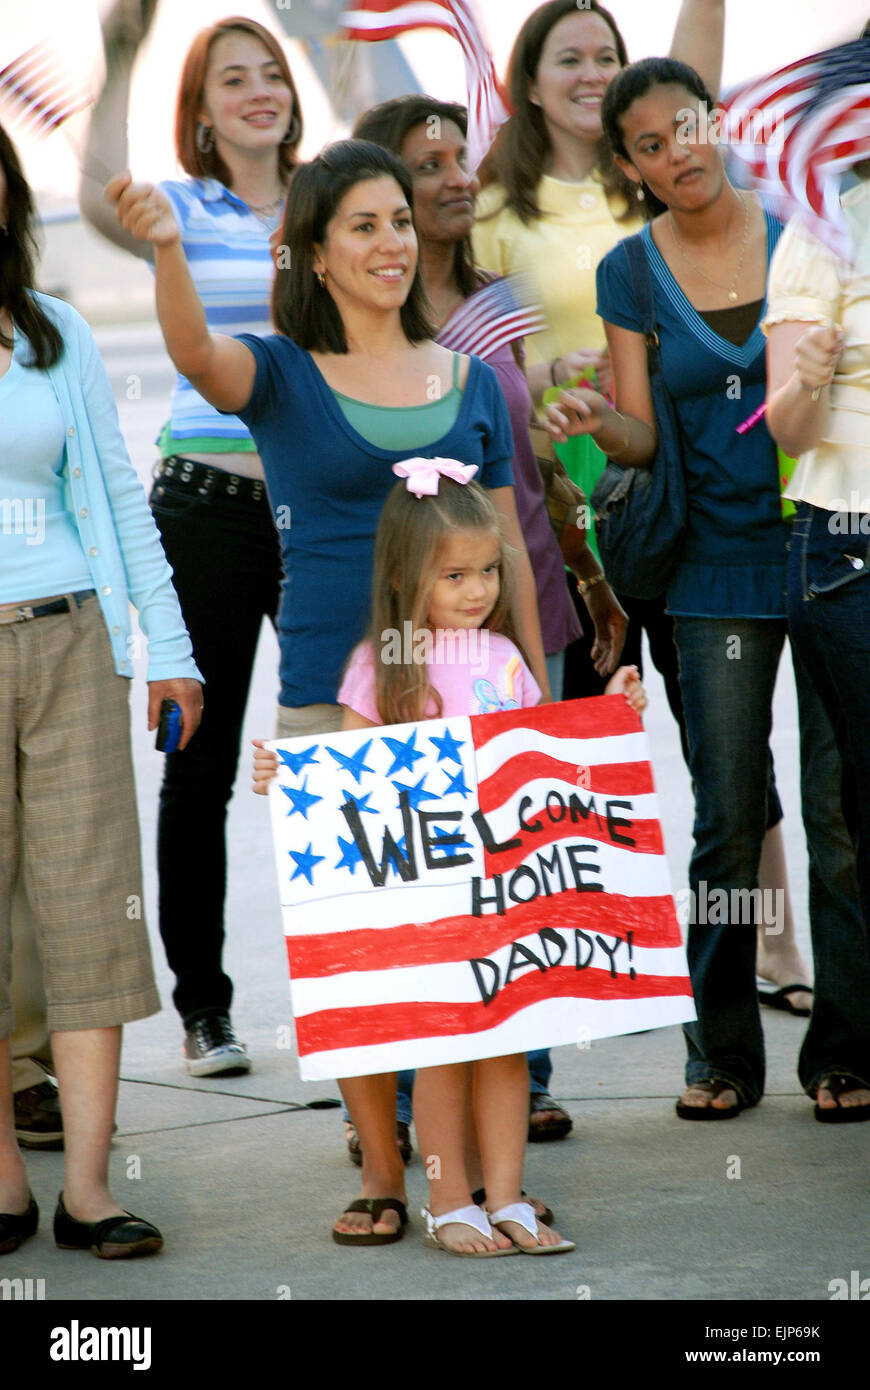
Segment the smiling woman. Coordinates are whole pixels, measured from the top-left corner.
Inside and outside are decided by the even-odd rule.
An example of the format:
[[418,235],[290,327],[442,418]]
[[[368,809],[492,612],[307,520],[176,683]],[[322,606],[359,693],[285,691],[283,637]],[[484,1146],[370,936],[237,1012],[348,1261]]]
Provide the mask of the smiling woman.
[[[158,825],[161,936],[177,982],[173,997],[185,1028],[185,1066],[196,1076],[249,1070],[250,1060],[231,1027],[232,982],[222,967],[226,870],[225,821],[237,769],[241,728],[257,644],[264,617],[274,622],[279,600],[280,557],[256,444],[242,419],[216,411],[185,375],[178,376],[158,445],[160,455],[151,502],[197,654],[209,687],[208,713],[193,745],[183,756],[167,754]],[[217,332],[267,334],[273,269],[268,237],[278,224],[289,181],[297,165],[302,122],[296,89],[282,46],[267,29],[253,21],[234,16],[198,33],[185,59],[176,108],[176,149],[187,178],[164,181],[133,231],[124,230],[94,180],[86,176],[81,187],[82,212],[104,236],[140,258],[153,260],[152,243],[138,234],[161,217],[178,233],[208,322]],[[85,169],[122,169],[127,165],[126,130],[131,70],[143,33],[140,0],[118,0],[103,25],[108,78],[90,123]],[[192,861],[201,869],[195,885],[188,869]]]
[[[374,540],[381,509],[394,481],[391,465],[416,454],[474,465],[500,519],[505,541],[517,551],[516,629],[541,690],[548,692],[534,586],[513,500],[510,423],[494,372],[480,360],[453,353],[432,340],[418,266],[416,237],[409,216],[413,193],[407,168],[396,156],[368,141],[351,140],[332,145],[295,173],[280,236],[290,255],[274,281],[273,312],[277,333],[262,338],[248,332],[236,338],[210,332],[184,256],[178,228],[160,191],[131,187],[125,175],[108,186],[123,228],[149,239],[154,249],[158,315],[174,363],[217,410],[236,412],[250,428],[263,462],[271,503],[277,516],[292,515],[292,529],[279,530],[286,577],[278,622],[281,657],[278,736],[338,730],[343,720],[337,697],[342,667],[365,628],[370,601]],[[404,1172],[395,1131],[395,1075],[344,1080],[342,1086],[365,1152],[364,1198],[338,1222],[337,1235],[355,1232],[367,1244],[397,1238],[396,1202],[403,1202]],[[395,1201],[380,1219],[370,1205],[381,1198]]]

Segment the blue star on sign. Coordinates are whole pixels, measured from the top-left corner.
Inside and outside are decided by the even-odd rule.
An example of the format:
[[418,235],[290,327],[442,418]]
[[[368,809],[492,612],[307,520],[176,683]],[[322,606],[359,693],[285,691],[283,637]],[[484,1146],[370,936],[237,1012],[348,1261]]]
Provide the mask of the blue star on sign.
[[461,767],[462,760],[458,753],[458,749],[464,746],[464,740],[457,740],[446,727],[443,737],[429,736],[429,741],[434,744],[439,751],[438,762],[448,759],[457,762]]
[[363,857],[354,840],[348,841],[339,836],[337,842],[342,854],[341,860],[333,867],[337,869],[343,868],[348,870],[353,876],[357,864],[362,862]]
[[319,746],[316,744],[299,753],[291,753],[281,749],[277,750],[280,760],[294,775],[298,775],[308,763],[319,763],[318,759],[313,756]]
[[312,845],[311,842],[305,851],[289,851],[289,856],[295,860],[297,866],[291,877],[291,881],[301,876],[306,876],[309,885],[313,886],[312,872],[316,863],[322,861],[324,857],[312,853]]
[[391,782],[398,793],[407,792],[410,807],[416,810],[423,799],[439,799],[437,794],[424,790],[423,785],[428,774],[423,774],[417,784],[411,786],[395,781]]
[[365,764],[365,758],[373,741],[370,739],[352,755],[346,755],[328,746],[326,750],[335,760],[343,770],[350,773],[360,784],[363,772],[374,773],[374,769]]
[[435,842],[431,847],[433,851],[440,850],[445,859],[455,857],[459,850],[465,848],[471,848],[470,842],[463,838],[455,843],[442,844],[441,841],[448,840],[457,832],[433,826]]
[[426,755],[415,749],[416,731],[415,729],[408,740],[404,741],[384,737],[383,742],[390,750],[393,755],[393,763],[386,774],[391,777],[393,773],[406,769],[413,772],[415,762]]
[[464,797],[470,795],[470,790],[466,784],[464,778],[464,769],[460,766],[459,770],[452,776],[448,775],[448,783],[444,791],[443,795],[459,794]]
[[281,790],[292,803],[292,808],[288,813],[288,817],[298,812],[307,820],[308,811],[311,806],[324,798],[320,796],[308,793],[306,789],[308,779],[306,775],[302,788],[289,788],[281,785]]
[[343,790],[343,796],[355,806],[358,812],[367,812],[373,814],[379,814],[377,809],[366,804],[373,793],[369,792],[362,796],[356,796],[351,792],[347,790]]

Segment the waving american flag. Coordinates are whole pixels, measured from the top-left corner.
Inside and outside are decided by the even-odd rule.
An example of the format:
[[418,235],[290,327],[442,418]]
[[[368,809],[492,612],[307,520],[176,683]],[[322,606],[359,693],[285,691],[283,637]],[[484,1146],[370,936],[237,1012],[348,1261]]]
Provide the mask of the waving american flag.
[[849,255],[849,238],[839,203],[839,175],[847,168],[870,155],[870,37],[862,38],[801,60],[741,88],[726,101],[722,132],[738,159],[745,165],[752,183],[784,217],[802,213],[813,233],[840,255]]
[[357,4],[342,17],[349,39],[359,41],[375,41],[394,38],[403,33],[426,27],[441,29],[456,38],[462,47],[466,71],[468,118],[467,146],[469,168],[475,171],[487,152],[497,129],[507,117],[508,112],[496,74],[492,56],[485,42],[471,0],[358,0]]
[[91,97],[66,75],[58,58],[47,43],[41,41],[0,69],[0,112],[7,113],[25,129],[43,135],[50,134],[72,115],[90,105]]

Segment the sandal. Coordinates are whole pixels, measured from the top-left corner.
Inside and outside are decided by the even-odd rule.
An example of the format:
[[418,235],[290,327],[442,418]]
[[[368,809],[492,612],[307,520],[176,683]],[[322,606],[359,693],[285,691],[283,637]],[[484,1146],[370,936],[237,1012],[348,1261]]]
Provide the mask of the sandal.
[[438,1236],[439,1228],[450,1223],[462,1224],[472,1228],[478,1235],[492,1240],[492,1227],[486,1213],[477,1205],[472,1205],[435,1217],[427,1208],[421,1209],[421,1215],[425,1218],[427,1225],[426,1245],[456,1256],[471,1258],[492,1258],[513,1255],[518,1247],[513,1244],[509,1247],[474,1252],[454,1250],[442,1242]]
[[[529,1113],[528,1142],[549,1142],[562,1139],[569,1134],[573,1126],[573,1121],[564,1108],[548,1093],[534,1093],[530,1093]],[[536,1117],[546,1117],[539,1123],[535,1123]]]
[[[725,1120],[735,1117],[747,1106],[734,1083],[721,1078],[715,1078],[692,1083],[687,1088],[701,1091],[710,1096],[710,1104],[702,1106],[689,1105],[677,1100],[675,1105],[676,1113],[682,1119],[696,1121],[706,1121]],[[714,1107],[711,1102],[727,1090],[733,1090],[737,1096],[737,1103],[726,1108]]]
[[[521,1192],[521,1198],[531,1206],[536,1200],[544,1210],[535,1212],[536,1218],[541,1225],[552,1226],[554,1219],[554,1213],[541,1199],[529,1198],[526,1192]],[[472,1200],[478,1207],[485,1208],[486,1202],[485,1188],[481,1187],[472,1192]]]
[[[352,1122],[348,1120],[345,1124],[345,1138],[350,1159],[355,1166],[361,1168],[363,1160],[359,1136]],[[397,1146],[404,1165],[408,1166],[413,1153],[409,1125],[403,1122],[397,1121],[396,1128]]]
[[558,1245],[543,1245],[539,1243],[538,1223],[534,1210],[529,1203],[521,1202],[508,1205],[489,1215],[491,1224],[501,1229],[504,1222],[512,1222],[518,1224],[538,1241],[534,1246],[526,1246],[514,1240],[508,1232],[503,1232],[512,1242],[514,1249],[525,1255],[550,1255],[560,1253],[568,1253],[576,1248],[574,1242],[563,1240]]
[[811,985],[795,983],[779,988],[771,987],[765,982],[757,980],[757,991],[759,1003],[775,1009],[786,1012],[799,1017],[809,1017],[812,1009],[795,1007],[790,998],[791,994],[802,993],[813,996],[813,989]]
[[821,1123],[852,1123],[870,1120],[870,1104],[855,1106],[840,1106],[839,1101],[840,1096],[861,1089],[870,1089],[867,1083],[855,1076],[845,1073],[824,1075],[815,1090],[826,1089],[831,1093],[835,1102],[834,1107],[823,1107],[816,1103],[814,1109],[814,1118]]
[[357,1234],[336,1231],[333,1227],[332,1236],[334,1242],[342,1245],[361,1246],[384,1245],[395,1243],[403,1237],[405,1228],[408,1222],[407,1207],[400,1199],[389,1197],[377,1199],[365,1198],[356,1199],[344,1208],[344,1213],[367,1213],[371,1215],[373,1224],[379,1222],[384,1211],[390,1210],[399,1213],[400,1221],[398,1229],[390,1234],[377,1234],[373,1230]]

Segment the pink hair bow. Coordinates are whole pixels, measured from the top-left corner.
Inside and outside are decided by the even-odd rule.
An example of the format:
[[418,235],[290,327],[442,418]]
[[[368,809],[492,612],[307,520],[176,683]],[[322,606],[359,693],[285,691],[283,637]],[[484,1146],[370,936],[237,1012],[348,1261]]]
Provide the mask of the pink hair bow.
[[426,496],[437,496],[439,489],[439,477],[446,477],[463,485],[471,481],[478,470],[477,465],[463,465],[455,459],[414,457],[392,465],[393,472],[399,477],[407,479],[407,489],[419,498]]

